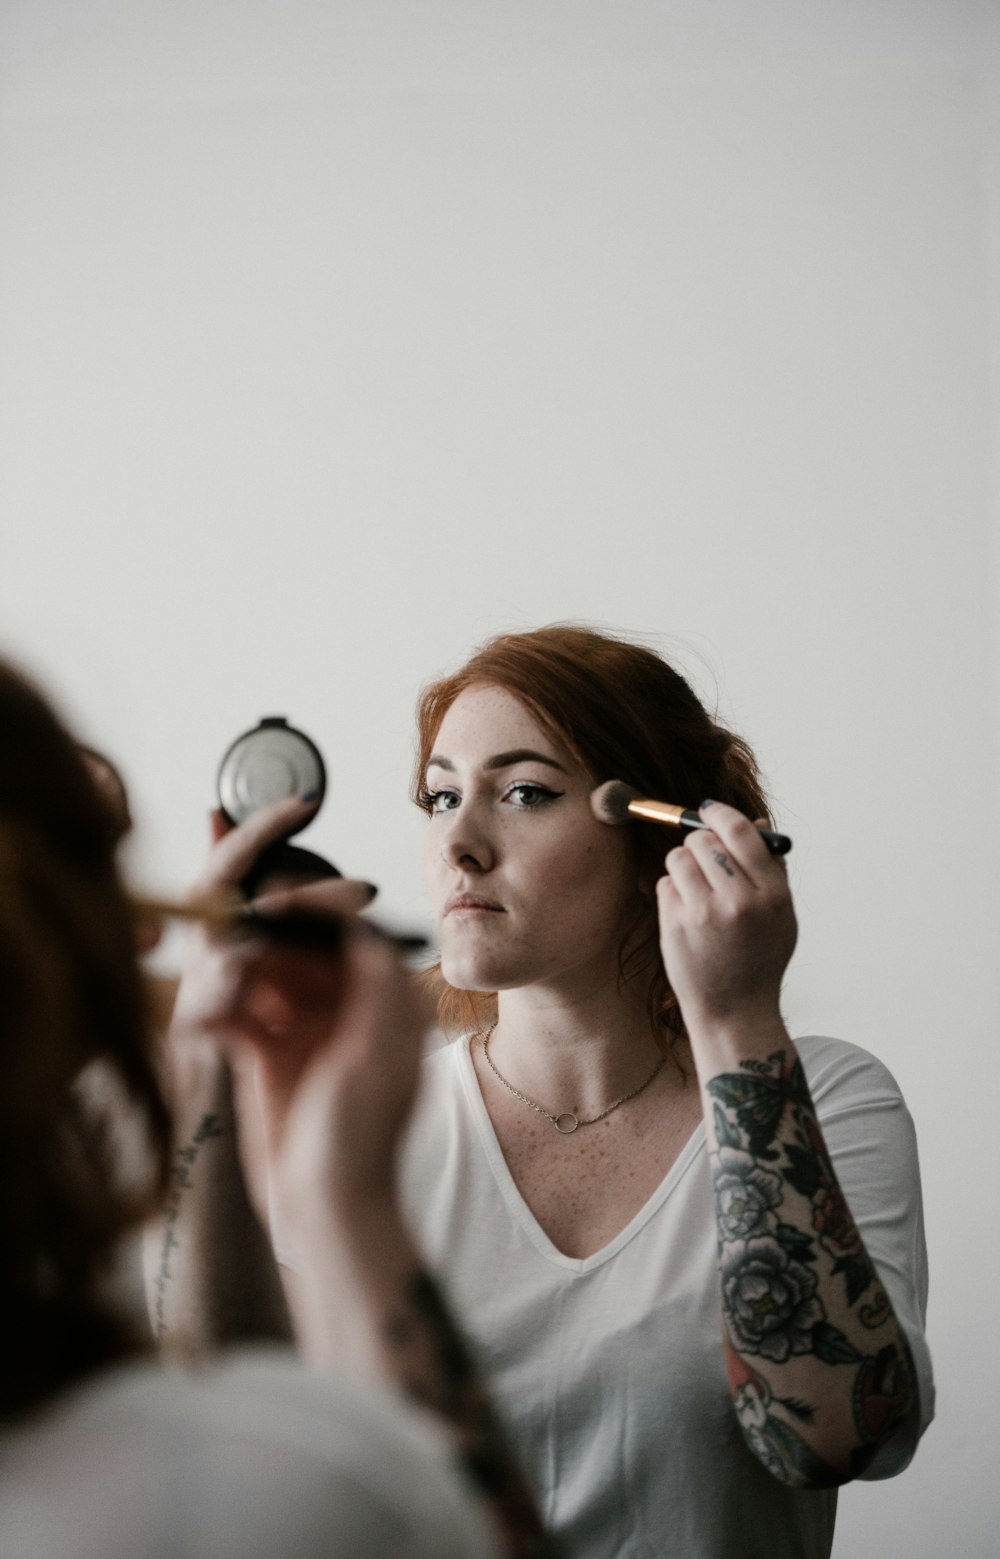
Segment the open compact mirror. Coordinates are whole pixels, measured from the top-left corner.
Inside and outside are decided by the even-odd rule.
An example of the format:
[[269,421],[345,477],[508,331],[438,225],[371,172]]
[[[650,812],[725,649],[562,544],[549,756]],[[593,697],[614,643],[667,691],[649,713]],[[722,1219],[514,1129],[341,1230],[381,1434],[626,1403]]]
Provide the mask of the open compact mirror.
[[[322,801],[326,787],[326,770],[320,751],[312,740],[281,716],[270,716],[261,719],[257,726],[241,735],[230,745],[221,762],[217,783],[219,803],[228,820],[234,824],[242,822],[255,811],[284,799],[314,792],[319,805]],[[303,828],[311,817],[298,826]]]
[[290,830],[290,834],[264,850],[241,885],[247,899],[255,897],[267,886],[280,886],[341,876],[339,870],[322,856],[287,842],[288,838],[313,820],[326,792],[326,768],[318,747],[306,734],[290,724],[285,716],[263,717],[257,726],[239,736],[228,748],[220,765],[217,781],[218,802],[228,822],[237,825],[262,808],[284,799],[313,793],[318,807]]

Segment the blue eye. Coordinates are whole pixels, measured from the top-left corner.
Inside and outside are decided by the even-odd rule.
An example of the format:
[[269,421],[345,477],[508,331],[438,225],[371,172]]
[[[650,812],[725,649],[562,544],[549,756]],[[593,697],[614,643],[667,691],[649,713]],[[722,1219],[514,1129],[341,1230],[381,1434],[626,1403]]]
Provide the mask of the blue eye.
[[554,791],[535,783],[524,782],[514,785],[505,793],[504,800],[510,800],[514,798],[514,805],[523,810],[535,809],[558,798],[563,793]]
[[461,799],[457,792],[449,790],[440,790],[425,792],[425,804],[430,815],[438,815],[447,811],[455,810],[460,803]]

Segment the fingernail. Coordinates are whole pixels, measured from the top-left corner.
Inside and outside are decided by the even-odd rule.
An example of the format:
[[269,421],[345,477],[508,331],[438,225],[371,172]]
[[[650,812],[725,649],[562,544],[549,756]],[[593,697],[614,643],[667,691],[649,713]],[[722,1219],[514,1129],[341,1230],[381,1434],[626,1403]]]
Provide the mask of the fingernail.
[[703,811],[716,804],[713,799],[706,799],[700,805],[699,810]]
[[301,794],[300,800],[304,803],[309,803],[317,800],[319,793],[317,789],[312,788]]
[[364,885],[368,892],[369,902],[377,896],[379,889],[377,885],[371,882],[365,882]]

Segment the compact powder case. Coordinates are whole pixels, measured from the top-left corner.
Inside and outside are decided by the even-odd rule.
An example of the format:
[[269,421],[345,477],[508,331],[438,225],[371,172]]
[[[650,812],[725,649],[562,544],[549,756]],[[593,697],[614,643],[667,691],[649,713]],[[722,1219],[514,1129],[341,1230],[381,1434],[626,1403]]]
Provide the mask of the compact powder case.
[[342,875],[325,857],[288,843],[287,839],[313,820],[326,792],[326,772],[322,756],[314,743],[283,716],[264,717],[256,727],[237,738],[228,749],[219,768],[217,785],[219,803],[227,820],[235,826],[262,808],[290,797],[302,797],[311,792],[316,805],[286,836],[264,849],[240,885],[245,897],[251,900],[270,886],[312,882]]
[[[217,784],[219,803],[228,821],[237,825],[257,810],[284,799],[312,792],[318,809],[326,792],[326,773],[323,759],[316,745],[302,732],[289,724],[285,716],[264,717],[256,727],[238,737],[227,750],[220,766]],[[315,811],[305,817],[293,832],[306,825],[315,815]]]

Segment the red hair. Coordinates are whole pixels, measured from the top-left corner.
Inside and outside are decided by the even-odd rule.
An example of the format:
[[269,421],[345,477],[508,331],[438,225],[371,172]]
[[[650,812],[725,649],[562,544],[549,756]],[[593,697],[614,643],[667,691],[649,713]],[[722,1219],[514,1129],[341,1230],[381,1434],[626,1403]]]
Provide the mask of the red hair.
[[[425,772],[442,720],[460,694],[474,685],[496,685],[518,698],[548,734],[571,753],[597,785],[611,779],[622,780],[641,794],[692,807],[707,798],[728,803],[753,818],[769,815],[756,761],[748,744],[710,715],[683,676],[651,649],[616,636],[577,625],[555,624],[534,631],[497,635],[480,646],[460,670],[425,687],[417,705],[418,747],[411,798],[429,812]],[[620,968],[622,979],[647,979],[647,1008],[658,1042],[667,1051],[684,1027],[659,954],[655,906],[649,893],[637,897],[635,920],[622,941]],[[437,998],[440,1022],[449,1030],[481,1029],[496,1019],[496,993],[461,991],[447,985],[437,965],[424,976]],[[641,879],[651,884],[662,874],[664,853],[681,841],[658,825],[638,822],[629,825]]]

